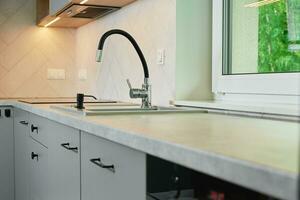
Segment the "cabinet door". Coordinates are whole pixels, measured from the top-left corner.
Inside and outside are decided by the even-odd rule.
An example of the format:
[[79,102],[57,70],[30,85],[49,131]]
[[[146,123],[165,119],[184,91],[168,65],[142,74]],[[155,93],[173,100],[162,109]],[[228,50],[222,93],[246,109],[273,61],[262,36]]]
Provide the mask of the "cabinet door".
[[30,161],[30,174],[29,172],[30,180],[30,193],[29,191],[30,200],[50,200],[48,197],[48,180],[50,173],[49,175],[48,168],[48,161],[47,148],[43,146],[37,142],[32,139],[30,139],[29,143],[29,147],[30,151],[28,153],[28,157]]
[[29,157],[28,150],[27,145],[28,147],[29,129],[29,115],[27,112],[17,109],[15,109],[14,118],[14,131],[15,163],[15,200],[28,200],[29,198],[29,175],[28,177],[29,169]]
[[46,147],[48,147],[48,137],[51,132],[51,127],[49,127],[49,120],[47,119],[34,114],[30,114],[30,135],[33,139],[37,141],[41,144]]
[[7,200],[13,200],[14,198],[14,160],[13,162],[14,157],[13,152],[13,120],[11,116],[5,116],[5,110],[12,110],[12,108],[4,108],[0,107],[0,113],[1,111],[0,118],[0,199]]
[[146,163],[145,154],[115,143],[91,135],[83,132],[81,136],[82,170],[82,200],[115,200],[119,199],[134,200],[146,200]]
[[64,126],[60,124],[52,122],[48,122],[48,128],[50,128],[49,140],[48,145],[49,173],[50,173],[48,178],[49,182],[49,199],[56,200],[80,200],[80,144],[79,140],[80,135],[79,130]]
[[50,15],[54,15],[60,10],[66,6],[67,4],[71,2],[71,0],[51,0],[49,1],[50,5]]

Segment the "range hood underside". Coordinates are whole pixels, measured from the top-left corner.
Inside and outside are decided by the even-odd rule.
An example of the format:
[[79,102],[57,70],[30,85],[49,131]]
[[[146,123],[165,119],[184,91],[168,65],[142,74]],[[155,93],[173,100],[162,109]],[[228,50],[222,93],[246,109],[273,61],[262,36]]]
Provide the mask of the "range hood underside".
[[[89,0],[87,4],[80,4],[81,0],[73,0],[63,8],[54,15],[48,15],[49,11],[43,11],[49,9],[49,4],[47,5],[48,0],[39,0],[37,7],[38,12],[37,17],[37,25],[44,27],[51,22],[56,21],[48,27],[74,28],[77,28],[84,25],[89,23],[97,19],[113,12],[137,0]],[[77,12],[70,13],[71,8],[77,8],[73,10]],[[78,12],[79,9],[83,12]],[[55,19],[59,18],[59,20]]]
[[57,14],[58,17],[63,18],[69,18],[82,19],[80,18],[87,19],[96,19],[104,16],[121,8],[117,7],[101,6],[99,6],[89,5],[71,4],[63,10]]

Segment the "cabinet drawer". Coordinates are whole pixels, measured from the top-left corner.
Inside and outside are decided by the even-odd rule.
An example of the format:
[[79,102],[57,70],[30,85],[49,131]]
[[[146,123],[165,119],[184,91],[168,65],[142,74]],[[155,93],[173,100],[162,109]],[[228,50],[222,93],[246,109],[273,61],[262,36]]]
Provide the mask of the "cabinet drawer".
[[47,181],[49,176],[48,171],[48,153],[47,148],[43,146],[37,142],[31,139],[30,138],[29,145],[28,158],[30,161],[29,168],[29,188],[30,188],[29,192],[30,200],[47,200],[48,194],[48,181]]
[[18,109],[14,109],[14,132],[18,132],[16,133],[19,134],[24,135],[28,137],[29,129],[29,113],[25,111]]
[[48,145],[49,124],[49,120],[48,120],[45,118],[32,114],[30,116],[30,128],[29,126],[30,131],[30,135],[33,139],[37,141],[43,145],[47,147]]
[[137,200],[146,199],[146,158],[145,154],[126,147],[83,132],[81,141],[82,143],[81,151],[82,155],[82,200],[98,200],[99,198],[109,200],[124,199]]
[[[42,117],[35,115],[31,114],[30,119],[31,123],[29,128],[30,130],[30,135],[33,139],[37,141],[46,147],[49,147],[51,141],[52,146],[53,145],[57,145],[59,142],[59,145],[64,144],[66,148],[73,147],[79,147],[79,130],[77,135],[73,133],[77,131],[76,130],[72,128],[58,123]],[[55,135],[56,137],[52,136]]]
[[48,177],[49,185],[48,189],[49,193],[49,199],[58,200],[80,200],[80,134],[79,130],[73,129],[60,124],[56,124],[56,127],[52,129],[54,130],[49,136],[48,149],[49,167],[49,171],[52,175]]
[[49,149],[55,149],[55,150],[59,149],[71,155],[79,155],[80,147],[80,134],[79,130],[69,127],[49,120],[48,125],[48,139],[47,143]]
[[29,183],[28,185],[29,179],[29,169],[28,165],[29,165],[28,143],[29,133],[29,113],[25,111],[19,109],[15,109],[14,116],[14,150],[15,168],[14,166],[15,174],[15,200],[29,200]]

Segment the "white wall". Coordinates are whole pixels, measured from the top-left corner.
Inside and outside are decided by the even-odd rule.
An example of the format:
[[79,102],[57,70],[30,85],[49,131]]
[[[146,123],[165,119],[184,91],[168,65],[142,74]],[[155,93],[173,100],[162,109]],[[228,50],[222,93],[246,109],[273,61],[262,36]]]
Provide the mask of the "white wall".
[[[175,95],[175,71],[176,61],[175,57],[176,45],[176,0],[140,0],[116,12],[78,29],[76,37],[77,38],[76,47],[76,62],[78,68],[86,68],[88,71],[88,82],[87,87],[82,86],[80,90],[94,94],[105,99],[112,99],[129,101],[128,88],[126,82],[126,78],[130,79],[134,87],[141,87],[143,80],[143,75],[142,66],[134,49],[126,39],[121,36],[114,35],[106,41],[103,59],[103,63],[95,63],[95,55],[99,40],[102,34],[108,30],[118,28],[129,32],[136,39],[142,50],[149,65],[150,77],[152,85],[153,99],[153,104],[164,105],[168,105],[169,101],[174,99]],[[162,66],[156,64],[156,55],[157,49],[166,49],[166,63]]]
[[177,44],[176,57],[176,100],[208,100],[212,99],[212,79],[211,81],[212,73],[211,67],[212,65],[211,61],[212,53],[212,0],[177,0],[177,14],[176,18],[177,24],[177,36],[176,40]]

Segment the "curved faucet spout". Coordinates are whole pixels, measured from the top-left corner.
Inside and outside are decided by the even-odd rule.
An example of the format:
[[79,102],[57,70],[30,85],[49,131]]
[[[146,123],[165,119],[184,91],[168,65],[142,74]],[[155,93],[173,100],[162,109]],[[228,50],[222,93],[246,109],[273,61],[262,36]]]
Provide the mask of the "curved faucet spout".
[[101,62],[102,58],[102,53],[104,45],[105,42],[108,37],[112,35],[117,34],[121,35],[127,38],[131,43],[134,47],[141,61],[143,67],[145,79],[148,79],[149,77],[149,72],[147,63],[143,54],[140,48],[134,38],[128,33],[122,30],[117,29],[113,29],[105,33],[101,38],[99,42],[98,48],[96,61],[99,62]]
[[142,85],[142,89],[140,89],[132,88],[128,80],[128,84],[130,89],[129,93],[131,98],[141,98],[142,100],[142,104],[141,108],[148,109],[152,107],[151,102],[151,86],[149,82],[149,72],[146,60],[140,48],[134,38],[128,33],[122,30],[116,29],[107,32],[102,36],[99,42],[96,61],[101,62],[102,57],[102,53],[104,45],[105,42],[108,37],[112,35],[117,34],[121,35],[127,38],[131,43],[134,47],[136,51],[137,52],[142,64],[144,72],[144,84]]

